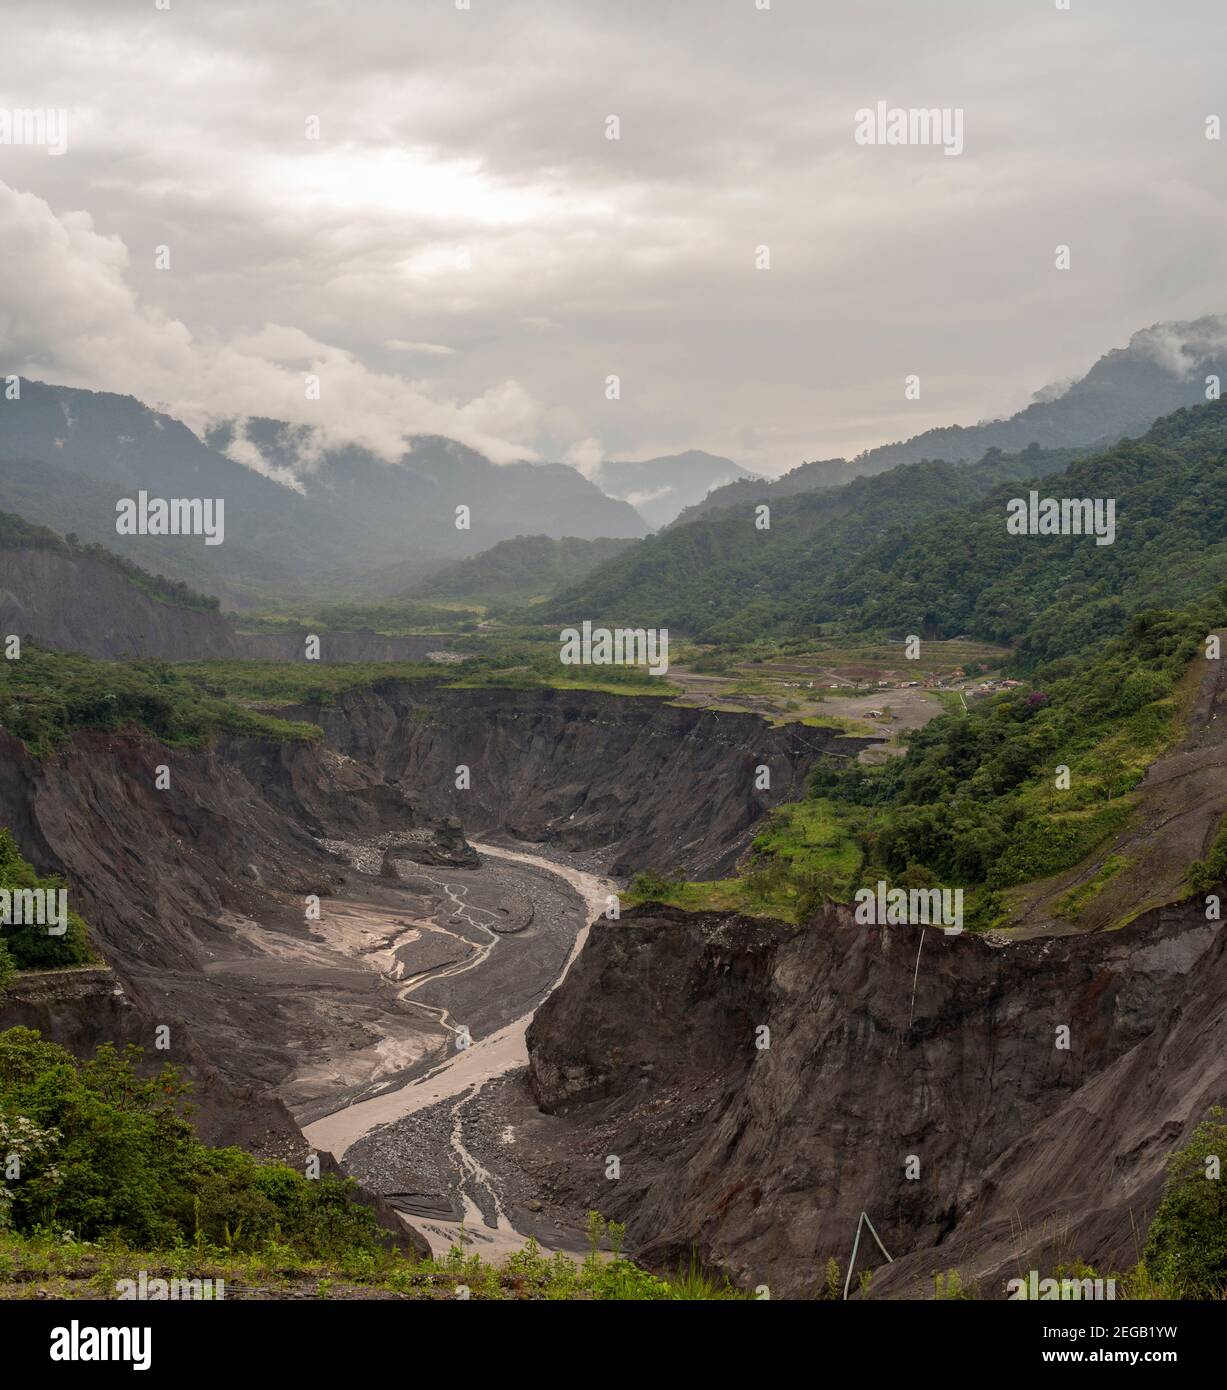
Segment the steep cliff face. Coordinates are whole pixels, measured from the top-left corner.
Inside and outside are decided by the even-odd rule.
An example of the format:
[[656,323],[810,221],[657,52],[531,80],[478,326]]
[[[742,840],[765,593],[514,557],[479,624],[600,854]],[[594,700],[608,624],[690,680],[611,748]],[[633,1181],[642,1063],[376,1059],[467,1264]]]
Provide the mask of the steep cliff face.
[[308,1148],[285,1105],[265,1091],[227,1080],[181,1028],[172,1029],[170,1051],[156,1049],[157,1015],[147,1000],[125,988],[112,968],[101,966],[19,974],[0,996],[0,1030],[21,1027],[36,1029],[44,1040],[57,1043],[77,1057],[91,1058],[99,1046],[107,1042],[121,1052],[130,1044],[143,1048],[143,1070],[158,1072],[164,1061],[172,1061],[192,1084],[193,1125],[204,1142],[217,1145],[239,1145],[264,1157],[300,1163]]
[[[1193,908],[1153,912],[1117,932],[998,946],[926,930],[917,973],[918,928],[856,927],[845,909],[832,909],[803,929],[733,917],[699,917],[648,905],[614,923],[598,922],[567,980],[544,1004],[529,1029],[530,1083],[540,1106],[563,1117],[569,1138],[540,1175],[545,1191],[625,1220],[646,1258],[667,1265],[698,1251],[741,1282],[797,1297],[816,1290],[829,1256],[846,1265],[860,1212],[866,1210],[897,1263],[875,1271],[874,1293],[925,1295],[934,1269],[956,1268],[986,1296],[1001,1296],[1006,1277],[1077,1256],[1113,1269],[1136,1262],[1138,1237],[1158,1200],[1164,1158],[1227,1091],[1227,1060],[1219,1045],[1227,984],[1227,938]],[[605,1180],[604,1155],[620,1155],[622,1180]],[[1068,1051],[1057,1046],[1061,1026],[1070,1029]]]
[[[29,638],[51,650],[81,653],[102,660],[146,658],[173,662],[233,658],[269,661],[305,661],[305,642],[300,635],[236,632],[224,614],[159,600],[131,581],[117,566],[89,555],[65,553],[51,549],[0,547],[0,639],[10,634]],[[386,635],[360,628],[355,631],[319,631],[321,662],[425,661],[431,652],[451,650],[452,639],[445,635]]]
[[241,644],[222,614],[160,602],[134,585],[115,567],[90,556],[64,555],[49,549],[0,549],[0,633],[27,636],[50,649],[79,652],[100,659],[143,657],[172,661],[240,656]]
[[[469,834],[503,833],[572,851],[597,851],[613,874],[631,873],[650,866],[708,878],[729,870],[744,849],[754,824],[771,806],[803,796],[806,772],[821,753],[852,757],[871,740],[842,737],[835,730],[789,725],[774,727],[758,716],[679,708],[657,698],[559,690],[447,689],[424,683],[388,682],[376,688],[348,693],[330,706],[294,707],[286,716],[318,722],[334,746],[404,787],[423,814],[457,816]],[[769,769],[770,788],[757,788],[759,766]],[[455,786],[460,767],[468,768],[468,789]]]
[[[328,860],[314,840],[327,833],[369,833],[414,825],[412,812],[400,794],[335,752],[313,745],[244,737],[223,738],[201,751],[172,750],[139,730],[116,734],[80,733],[54,758],[35,760],[9,735],[0,730],[0,823],[10,826],[28,857],[40,868],[66,875],[108,960],[122,970],[200,968],[209,956],[207,923],[228,911],[248,914],[273,892],[310,891],[306,884],[326,881]],[[160,791],[154,784],[157,767],[169,768],[170,786]]]
[[[136,731],[115,735],[81,733],[52,759],[35,760],[9,735],[0,733],[0,823],[11,827],[26,856],[41,870],[62,873],[70,884],[70,903],[89,920],[94,940],[146,1018],[143,1043],[151,1046],[154,1022],[170,1026],[169,1061],[214,1069],[233,1087],[263,1090],[280,1085],[320,1032],[331,1007],[361,1035],[366,1014],[380,1011],[364,971],[333,979],[327,999],[311,989],[312,933],[304,918],[305,895],[327,896],[344,880],[343,867],[316,842],[326,834],[358,836],[414,827],[413,811],[398,792],[336,752],[317,745],[235,737],[198,751],[173,750]],[[154,772],[160,764],[169,768],[170,787],[158,791]],[[333,1021],[334,1035],[350,1025]]]

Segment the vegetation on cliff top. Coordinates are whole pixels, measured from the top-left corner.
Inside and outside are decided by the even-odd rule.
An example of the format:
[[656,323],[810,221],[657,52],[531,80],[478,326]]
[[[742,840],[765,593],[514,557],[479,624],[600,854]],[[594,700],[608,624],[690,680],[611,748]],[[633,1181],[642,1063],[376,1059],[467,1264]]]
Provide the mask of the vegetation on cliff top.
[[[772,811],[739,877],[710,884],[689,884],[657,874],[635,880],[631,901],[650,897],[688,907],[711,907],[806,920],[824,900],[848,901],[855,888],[881,880],[906,886],[962,885],[976,890],[971,925],[989,925],[1005,912],[998,890],[1054,874],[1077,863],[1126,821],[1136,802],[1134,791],[1151,762],[1170,746],[1181,728],[1182,683],[1209,632],[1227,622],[1226,591],[1180,611],[1135,613],[1124,633],[1081,662],[1067,656],[1037,671],[1031,683],[940,716],[906,736],[906,755],[873,767],[822,760],[813,771],[811,799]],[[1060,765],[1070,768],[1069,788],[1058,787],[1055,772]]]
[[19,659],[0,661],[0,727],[22,741],[36,756],[46,756],[79,729],[114,731],[133,726],[146,729],[171,746],[199,747],[217,732],[258,734],[277,738],[309,741],[322,737],[317,726],[292,723],[265,715],[206,691],[189,677],[187,669],[155,661],[103,662],[79,655],[49,653],[26,643]]
[[105,1044],[85,1063],[25,1027],[0,1033],[0,1149],[9,1159],[0,1181],[0,1295],[32,1296],[39,1288],[59,1297],[115,1297],[117,1280],[137,1276],[226,1280],[226,1295],[276,1297],[307,1284],[313,1297],[368,1296],[377,1291],[414,1298],[455,1298],[463,1285],[473,1298],[635,1300],[741,1297],[726,1284],[692,1269],[675,1279],[657,1278],[621,1255],[622,1228],[590,1212],[588,1259],[542,1255],[533,1241],[498,1267],[455,1249],[443,1261],[421,1260],[399,1248],[378,1226],[351,1178],[307,1177],[285,1163],[262,1163],[240,1148],[208,1148],[194,1136],[184,1104],[189,1091],[170,1064],[153,1076],[140,1074],[141,1049],[131,1046],[122,1054]]
[[63,538],[50,528],[30,523],[15,514],[0,511],[0,549],[38,549],[51,551],[69,558],[90,558],[108,565],[141,591],[160,602],[175,606],[215,613],[221,607],[217,598],[199,593],[183,582],[151,573],[98,543],[81,543],[72,532]]

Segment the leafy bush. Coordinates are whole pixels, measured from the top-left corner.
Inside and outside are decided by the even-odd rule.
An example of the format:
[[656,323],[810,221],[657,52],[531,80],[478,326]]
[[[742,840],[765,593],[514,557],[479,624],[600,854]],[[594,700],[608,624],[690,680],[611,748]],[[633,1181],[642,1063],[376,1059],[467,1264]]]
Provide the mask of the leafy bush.
[[[13,968],[28,969],[53,968],[85,963],[91,959],[85,924],[78,914],[69,910],[65,932],[59,936],[50,935],[46,927],[28,923],[2,927],[3,939],[0,945]],[[56,892],[64,886],[62,880],[53,876],[40,877],[22,857],[9,830],[0,827],[0,890],[40,889]],[[0,989],[5,982],[0,964]]]
[[1227,1156],[1227,1124],[1223,1107],[1215,1107],[1194,1133],[1188,1145],[1170,1156],[1164,1195],[1149,1230],[1144,1255],[1145,1267],[1167,1286],[1181,1288],[1185,1297],[1220,1298],[1227,1294],[1227,1182],[1219,1173]]
[[283,1164],[263,1164],[237,1148],[212,1149],[200,1144],[182,1110],[188,1089],[170,1064],[153,1076],[140,1076],[141,1049],[131,1046],[121,1056],[110,1044],[99,1047],[94,1059],[81,1064],[59,1045],[43,1041],[36,1031],[16,1027],[0,1034],[0,1123],[8,1133],[23,1130],[43,1138],[30,1151],[19,1180],[9,1183],[3,1219],[21,1233],[44,1229],[73,1232],[80,1239],[117,1238],[134,1245],[173,1248],[193,1241],[236,1250],[255,1250],[277,1242],[305,1255],[328,1256],[381,1249],[371,1211],[353,1200],[354,1182],[328,1176],[313,1181]]

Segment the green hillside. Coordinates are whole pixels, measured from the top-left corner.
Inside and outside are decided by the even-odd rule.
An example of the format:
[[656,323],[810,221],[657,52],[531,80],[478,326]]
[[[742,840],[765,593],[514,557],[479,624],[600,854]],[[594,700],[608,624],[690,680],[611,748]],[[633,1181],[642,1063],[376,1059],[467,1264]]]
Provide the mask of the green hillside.
[[1065,467],[1077,452],[1028,450],[1015,456],[991,452],[975,466],[928,462],[904,466],[871,478],[859,478],[842,487],[787,496],[770,503],[770,530],[757,528],[755,503],[710,514],[647,539],[607,563],[587,579],[560,592],[544,608],[552,620],[605,619],[667,626],[708,641],[746,642],[770,632],[799,632],[796,617],[810,607],[826,581],[858,566],[867,547],[886,539],[897,545],[919,518],[960,507],[1006,478],[1026,478]]
[[408,589],[410,595],[434,598],[527,599],[542,596],[562,587],[578,583],[607,561],[635,546],[635,540],[607,538],[589,540],[573,537],[555,539],[543,534],[504,540],[478,555],[449,566]]
[[[748,642],[767,635],[915,634],[932,639],[962,635],[1018,647],[1021,664],[1087,651],[1091,645],[1123,630],[1130,614],[1146,607],[1181,604],[1204,593],[1223,575],[1227,551],[1227,402],[1176,411],[1143,436],[1090,456],[1074,451],[993,454],[974,467],[925,462],[772,505],[770,531],[755,531],[752,510],[717,513],[642,543],[549,602],[549,616],[571,620],[584,616],[667,626],[710,642]],[[1041,496],[1115,499],[1117,535],[1111,546],[1078,536],[1010,536],[1005,527],[1006,503],[1034,487]]]

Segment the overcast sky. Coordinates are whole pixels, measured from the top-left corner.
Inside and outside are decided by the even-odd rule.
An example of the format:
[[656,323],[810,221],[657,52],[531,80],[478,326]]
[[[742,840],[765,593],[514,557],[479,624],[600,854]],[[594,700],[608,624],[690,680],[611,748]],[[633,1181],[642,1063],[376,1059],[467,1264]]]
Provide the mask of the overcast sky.
[[[212,415],[265,414],[311,422],[393,453],[403,432],[450,433],[500,458],[644,457],[698,446],[765,472],[1020,408],[1047,382],[1077,374],[1145,324],[1227,310],[1227,144],[1205,139],[1206,116],[1227,114],[1227,6],[1215,0],[985,0],[709,0],[440,0],[326,3],[120,0],[4,0],[0,107],[68,111],[67,152],[0,143],[0,371],[136,394],[200,424]],[[856,143],[856,111],[878,104],[963,109],[963,150]],[[321,375],[322,399],[306,401],[303,376]],[[921,400],[904,400],[904,377],[921,376]],[[1054,269],[1057,244],[1071,246],[1072,269]],[[621,399],[606,400],[608,375],[621,378]],[[156,247],[169,246],[170,269],[155,269]],[[621,139],[606,139],[608,116],[619,117]]]

